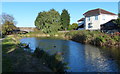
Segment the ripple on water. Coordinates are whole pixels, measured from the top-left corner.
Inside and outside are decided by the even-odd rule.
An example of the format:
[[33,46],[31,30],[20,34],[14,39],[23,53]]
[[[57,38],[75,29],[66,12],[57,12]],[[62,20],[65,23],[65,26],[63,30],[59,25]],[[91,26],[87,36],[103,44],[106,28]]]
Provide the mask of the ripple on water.
[[[109,59],[109,56],[113,56],[113,54],[115,58],[115,54],[116,53],[111,54],[107,54],[105,53],[109,53],[109,52],[100,48],[94,47],[95,46],[81,44],[73,41],[68,40],[52,39],[47,39],[49,38],[45,39],[38,38],[32,37],[34,38],[24,38],[20,40],[23,43],[30,43],[30,49],[31,47],[32,51],[34,51],[36,47],[43,48],[43,50],[44,50],[50,54],[53,54],[57,52],[61,52],[64,53],[63,57],[65,62],[68,62],[68,66],[72,69],[66,70],[70,72],[72,71],[73,72],[116,72],[120,71],[120,69],[117,67],[120,67],[116,61],[114,61],[118,59],[111,57]],[[119,57],[117,56],[118,54],[120,57],[120,55],[117,51],[117,53],[116,57]]]

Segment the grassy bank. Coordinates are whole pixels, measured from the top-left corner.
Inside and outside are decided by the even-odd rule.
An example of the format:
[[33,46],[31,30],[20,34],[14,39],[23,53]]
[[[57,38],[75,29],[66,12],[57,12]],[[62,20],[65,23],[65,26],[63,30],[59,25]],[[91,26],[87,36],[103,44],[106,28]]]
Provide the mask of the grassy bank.
[[61,53],[57,53],[53,55],[49,55],[49,53],[46,53],[43,49],[39,48],[35,48],[37,49],[34,51],[33,57],[34,56],[42,60],[43,64],[50,68],[50,70],[51,68],[53,72],[65,72],[66,69],[68,69],[67,64],[67,63],[61,61],[63,61],[62,56],[62,54]]
[[[55,60],[57,59],[50,56],[45,51],[43,55],[46,54],[47,57],[43,56],[44,57],[39,58],[32,53],[28,51],[25,51],[23,47],[20,46],[20,44],[19,39],[22,38],[17,35],[11,35],[7,37],[3,40],[2,45],[2,68],[3,66],[2,71],[5,72],[52,72],[59,71],[63,71],[64,65],[61,65],[63,63],[61,62],[60,62],[61,64],[58,64],[57,62],[59,62],[60,61]],[[56,61],[56,62],[56,65],[55,63],[51,63],[52,60],[52,62]],[[56,67],[58,67],[61,66],[59,69]],[[44,61],[46,60],[49,62]],[[46,64],[43,63],[46,62]],[[28,50],[30,50],[29,48]],[[35,53],[37,53],[36,51]],[[53,64],[53,68],[52,66]],[[54,59],[51,59],[52,58]]]
[[[36,32],[32,32],[25,34],[17,34],[16,38],[17,36],[20,40],[20,38],[29,37],[51,37],[56,38],[65,39],[65,34],[67,34],[63,32],[59,32],[51,35],[52,34],[46,34],[40,31],[34,31]],[[15,35],[10,35],[13,36]]]
[[107,34],[99,32],[100,31],[87,31],[83,30],[81,31],[71,31],[65,34],[65,38],[75,41],[86,44],[91,44],[96,46],[107,47],[115,47],[119,48],[120,46],[120,36],[116,34],[112,35]]
[[10,37],[7,37],[3,40],[2,45],[2,71],[5,72],[42,72],[51,71],[50,69],[43,65],[41,61],[34,57],[32,55],[30,52],[24,51],[24,48],[20,47],[19,43],[19,39],[18,41],[17,38],[12,37],[14,36],[8,36]]
[[[37,49],[33,55],[31,52],[25,51],[23,47],[20,46],[19,38],[20,39],[26,37],[45,37],[49,34],[45,34],[40,32],[32,32],[27,34],[10,35],[5,38],[2,43],[2,58],[3,72],[52,72],[63,71],[65,68],[64,64],[58,60],[57,59],[60,56],[59,55],[55,55],[51,56],[47,53],[39,49]],[[61,33],[57,33],[54,35],[52,35],[53,38],[56,37],[63,39],[73,40],[74,41],[86,44],[91,44],[96,46],[107,47],[112,47],[119,48],[120,46],[120,36],[116,34],[112,35],[107,34],[99,32],[100,31],[86,31],[82,30],[84,31],[71,31],[66,33],[66,32]],[[51,35],[48,36],[51,37]],[[41,56],[43,57],[38,57]],[[58,57],[57,57],[55,56],[59,56]]]
[[91,44],[96,46],[107,47],[112,47],[119,48],[120,46],[120,36],[116,34],[112,35],[103,33],[99,31],[92,31],[80,30],[76,30],[78,31],[63,32],[59,32],[53,35],[45,34],[40,31],[33,32],[26,34],[20,34],[17,36],[15,36],[20,38],[27,37],[53,37],[62,39],[71,40],[82,43],[87,44]]
[[44,32],[38,31],[34,31],[36,32],[31,32],[24,34],[17,34],[21,37],[39,37],[50,36],[47,34],[42,33]]

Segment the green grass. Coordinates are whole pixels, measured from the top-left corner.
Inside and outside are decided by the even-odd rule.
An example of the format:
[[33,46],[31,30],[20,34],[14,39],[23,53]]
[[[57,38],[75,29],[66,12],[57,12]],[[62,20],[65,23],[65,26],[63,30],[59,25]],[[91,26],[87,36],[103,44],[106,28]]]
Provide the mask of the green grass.
[[[41,35],[45,34],[39,31],[35,31],[37,32],[31,32],[27,34],[15,35],[8,36],[3,40],[2,44],[2,48],[3,60],[2,59],[3,65],[2,63],[3,67],[3,72],[13,72],[17,71],[16,72],[28,70],[28,69],[32,71],[42,72],[45,71],[62,71],[64,68],[63,63],[59,63],[58,65],[58,61],[54,59],[56,58],[60,58],[60,56],[50,56],[46,53],[44,51],[44,55],[42,55],[41,59],[35,58],[35,56],[32,56],[32,54],[23,50],[23,48],[21,48],[19,42],[20,44],[19,39],[25,37],[40,37],[42,36],[38,36],[36,35]],[[78,42],[91,44],[99,46],[106,46],[107,48],[107,45],[111,45],[116,46],[114,45],[119,44],[120,40],[120,36],[114,35],[110,35],[102,33],[98,31],[87,31],[84,30],[80,31],[71,31],[67,33],[58,33],[54,34],[59,36],[56,37],[54,36],[50,36],[50,38],[59,39],[59,38],[63,39],[67,39],[76,41]],[[46,66],[48,67],[46,69],[42,69],[43,67],[47,67]],[[48,64],[46,65],[42,64],[45,63],[44,62]],[[51,60],[52,59],[54,60]],[[35,67],[32,67],[33,66]]]
[[120,40],[120,36],[116,35],[110,35],[103,33],[99,31],[92,31],[80,30],[78,31],[71,31],[65,34],[66,38],[73,40],[78,42],[91,44],[99,46],[105,46],[103,45],[113,46],[113,47],[118,44],[119,44]]
[[33,31],[35,32],[30,32],[26,34],[45,34],[41,31]]
[[12,65],[11,60],[8,54],[6,53],[9,51],[14,48],[15,48],[16,45],[15,44],[12,39],[13,38],[7,38],[3,40],[2,43],[2,68],[3,72],[7,72],[6,71],[10,72],[14,69],[12,69]]
[[63,56],[61,55],[56,54],[52,55],[51,55],[47,53],[42,49],[38,48],[36,48],[36,50],[34,52],[34,56],[42,60],[44,64],[50,68],[50,70],[51,68],[53,72],[64,72],[66,68],[67,69],[68,69],[67,64],[68,63],[63,63],[61,57]]
[[44,32],[38,31],[33,31],[35,32],[31,32],[24,34],[18,34],[19,37],[39,37],[49,35],[47,34],[42,33]]
[[8,37],[2,41],[2,52],[5,53],[6,53],[12,49],[17,47],[17,43],[15,39],[14,41],[11,37]]
[[[34,54],[26,50],[25,52],[24,48],[20,47],[21,44],[20,44],[18,39],[21,37],[18,36],[16,37],[12,35],[13,36],[9,36],[3,40],[2,45],[2,68],[3,66],[2,71],[5,72],[22,72],[20,71],[25,72],[46,72],[59,71],[63,70],[63,63],[59,63],[58,65],[58,61],[55,61],[55,59],[49,59],[53,57],[49,56],[46,52],[43,53],[47,55],[43,55],[45,56],[41,58],[41,59],[34,56],[32,55]],[[49,65],[45,65],[44,63],[46,59],[48,61],[45,63]],[[44,57],[47,56],[49,57]],[[52,63],[55,62],[57,63]],[[58,68],[59,66],[59,70]],[[51,61],[53,62],[50,62]]]

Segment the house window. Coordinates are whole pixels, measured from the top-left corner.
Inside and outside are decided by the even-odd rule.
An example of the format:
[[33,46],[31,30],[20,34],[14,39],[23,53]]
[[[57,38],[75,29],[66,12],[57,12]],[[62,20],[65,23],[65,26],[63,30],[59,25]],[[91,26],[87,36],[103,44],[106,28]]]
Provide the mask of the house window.
[[95,16],[95,20],[98,20],[98,16]]
[[93,27],[91,22],[90,24],[89,22],[88,27],[88,28],[92,28]]
[[90,21],[90,17],[88,17],[88,21]]

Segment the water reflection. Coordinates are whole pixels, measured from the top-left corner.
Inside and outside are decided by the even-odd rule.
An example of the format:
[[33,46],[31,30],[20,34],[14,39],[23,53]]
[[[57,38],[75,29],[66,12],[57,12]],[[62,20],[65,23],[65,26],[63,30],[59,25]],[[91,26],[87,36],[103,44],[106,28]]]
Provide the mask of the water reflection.
[[[89,71],[98,72],[115,72],[113,71],[117,72],[117,66],[115,62],[115,61],[112,60],[107,58],[107,54],[106,56],[103,56],[103,51],[100,51],[100,49],[89,45],[85,45],[85,50],[84,48],[85,52],[85,59],[86,63],[85,61],[86,66],[89,66],[87,68],[88,73]],[[91,67],[92,68],[88,68],[90,65]]]
[[33,52],[36,47],[37,47],[41,48],[50,54],[53,54],[57,52],[62,52],[63,54],[64,61],[69,63],[68,66],[72,69],[66,70],[70,72],[72,72],[70,71],[75,72],[116,72],[120,71],[119,67],[120,63],[120,51],[116,49],[115,50],[109,49],[98,48],[90,45],[84,45],[73,41],[65,40],[56,39],[44,38],[25,38],[20,40],[20,41],[24,43],[30,43],[30,48],[31,48]]

